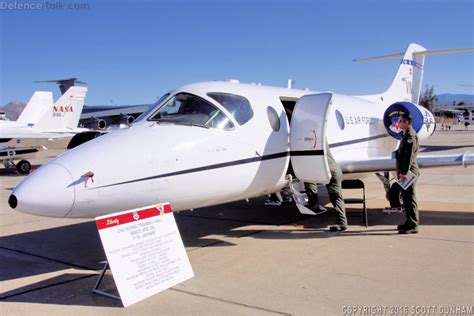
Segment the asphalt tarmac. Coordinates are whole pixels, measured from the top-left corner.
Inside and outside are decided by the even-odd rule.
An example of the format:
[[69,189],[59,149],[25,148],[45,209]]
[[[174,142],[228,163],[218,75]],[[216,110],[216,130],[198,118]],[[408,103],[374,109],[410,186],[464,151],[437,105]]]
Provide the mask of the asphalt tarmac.
[[[11,190],[24,177],[0,168],[0,315],[281,315],[455,315],[474,313],[474,168],[445,167],[422,170],[417,189],[421,221],[420,233],[415,235],[397,235],[396,225],[403,222],[404,214],[384,214],[381,209],[388,205],[382,185],[374,175],[365,178],[369,227],[363,226],[361,217],[349,217],[349,231],[342,233],[327,233],[327,225],[333,224],[335,219],[333,211],[317,216],[300,215],[294,205],[264,206],[264,198],[181,212],[174,214],[196,277],[126,308],[119,301],[90,293],[105,259],[94,220],[44,218],[20,213],[10,209],[7,200]],[[460,129],[435,133],[421,148],[426,153],[459,153],[474,149],[474,132]],[[101,286],[104,291],[116,292],[112,275],[108,272]],[[59,152],[46,152],[32,163],[40,164]],[[361,208],[355,205],[348,205],[347,212],[357,215]],[[345,191],[349,197],[358,193]]]

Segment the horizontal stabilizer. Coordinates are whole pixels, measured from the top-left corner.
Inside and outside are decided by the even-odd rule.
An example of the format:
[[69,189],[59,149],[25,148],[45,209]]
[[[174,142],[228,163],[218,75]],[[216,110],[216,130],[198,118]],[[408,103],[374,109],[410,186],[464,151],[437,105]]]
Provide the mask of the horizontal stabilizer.
[[[456,49],[434,50],[428,50],[419,52],[415,52],[413,53],[413,57],[420,56],[424,56],[441,54],[458,53],[463,52],[474,51],[474,48],[463,48],[461,49]],[[353,62],[378,61],[376,60],[398,59],[403,57],[405,53],[397,53],[399,54],[394,54],[375,57],[363,58],[357,59],[353,59]]]
[[49,80],[37,81],[32,82],[35,83],[56,83],[60,86],[60,90],[63,95],[70,87],[77,85],[75,84],[86,84],[86,82],[81,81],[76,78],[68,78],[66,79]]

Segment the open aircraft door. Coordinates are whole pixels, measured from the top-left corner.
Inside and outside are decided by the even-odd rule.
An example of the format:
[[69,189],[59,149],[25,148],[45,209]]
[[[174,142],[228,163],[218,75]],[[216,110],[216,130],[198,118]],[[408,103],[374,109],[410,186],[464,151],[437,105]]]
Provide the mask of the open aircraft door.
[[300,181],[324,184],[329,183],[331,176],[327,159],[326,147],[326,128],[327,118],[332,99],[332,93],[321,93],[304,96],[298,100],[293,111],[290,126],[290,139],[291,161],[295,175]]

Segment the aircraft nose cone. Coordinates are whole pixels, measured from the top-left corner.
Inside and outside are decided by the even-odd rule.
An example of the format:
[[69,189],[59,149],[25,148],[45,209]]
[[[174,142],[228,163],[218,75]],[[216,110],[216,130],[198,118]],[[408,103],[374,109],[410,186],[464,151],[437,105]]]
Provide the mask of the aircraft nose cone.
[[16,196],[12,194],[13,195],[10,195],[8,202],[11,208],[15,209],[18,204],[18,202]]
[[73,183],[73,179],[70,173],[66,168],[59,164],[51,163],[43,166],[30,175],[17,185],[8,200],[10,207],[18,211],[35,215],[53,217],[65,217],[71,210],[73,206],[75,198],[75,191]]

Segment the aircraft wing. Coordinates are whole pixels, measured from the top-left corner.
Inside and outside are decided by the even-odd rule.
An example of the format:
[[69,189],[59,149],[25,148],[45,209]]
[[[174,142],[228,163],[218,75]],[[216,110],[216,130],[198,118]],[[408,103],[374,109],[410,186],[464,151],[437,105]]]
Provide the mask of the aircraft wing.
[[1,136],[3,140],[4,139],[39,139],[58,140],[68,138],[73,136],[78,133],[70,132],[64,132],[60,133],[56,132],[32,133],[24,133],[2,132]]
[[104,120],[107,126],[117,126],[121,124],[129,124],[142,113],[150,108],[150,105],[146,104],[141,105],[125,106],[85,106],[82,112],[80,117],[80,121],[79,125],[90,128],[97,129],[95,122],[97,120]]
[[[389,156],[382,156],[361,160],[352,160],[338,161],[343,173],[362,173],[371,172],[392,171],[396,170],[396,159]],[[418,155],[417,162],[420,168],[426,168],[450,166],[466,166],[474,164],[474,155],[468,151],[467,152],[460,154],[430,155]]]

